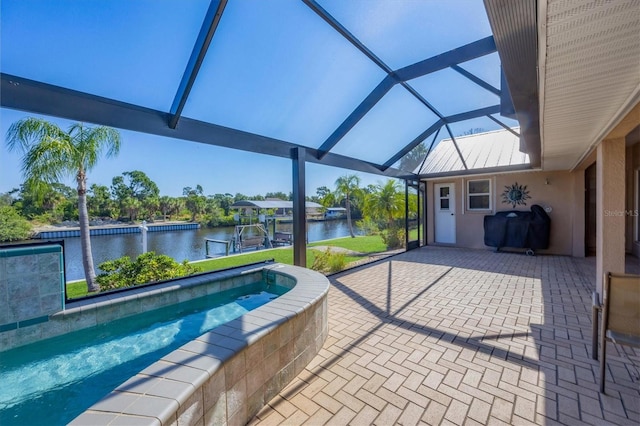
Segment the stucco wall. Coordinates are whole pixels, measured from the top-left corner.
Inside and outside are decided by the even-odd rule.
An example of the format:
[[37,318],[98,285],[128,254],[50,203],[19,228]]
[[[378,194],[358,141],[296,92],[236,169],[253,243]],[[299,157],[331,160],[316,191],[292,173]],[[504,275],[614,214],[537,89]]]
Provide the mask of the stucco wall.
[[640,173],[640,143],[636,143],[635,145],[627,147],[626,154],[626,209],[629,213],[626,218],[625,229],[625,242],[626,240],[625,250],[632,253],[636,256],[640,257],[640,245],[638,229],[638,216],[640,213],[640,201],[637,200],[638,188],[638,178],[637,173]]
[[[532,204],[538,204],[544,207],[550,206],[552,210],[549,214],[551,222],[550,246],[548,250],[539,250],[544,253],[579,256],[584,256],[584,171],[570,173],[565,171],[555,172],[545,172],[534,171],[526,172],[486,175],[461,178],[446,178],[427,181],[427,220],[428,244],[433,244],[435,227],[434,218],[434,183],[455,183],[456,221],[456,246],[472,248],[490,248],[484,245],[484,235],[483,224],[484,216],[493,214],[497,211],[510,210],[518,210],[529,211]],[[493,208],[489,211],[471,211],[466,208],[466,180],[490,178],[492,183],[491,203]],[[509,204],[503,204],[501,195],[506,186],[516,183],[527,186],[531,199],[526,200],[526,206],[518,206],[514,208]]]

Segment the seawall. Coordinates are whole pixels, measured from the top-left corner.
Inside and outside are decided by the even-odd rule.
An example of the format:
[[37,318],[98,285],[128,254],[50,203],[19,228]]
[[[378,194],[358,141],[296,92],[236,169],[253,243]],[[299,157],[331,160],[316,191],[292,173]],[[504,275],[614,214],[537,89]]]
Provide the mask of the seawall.
[[[141,229],[139,225],[126,225],[122,226],[106,226],[90,227],[90,236],[140,233]],[[59,230],[44,230],[37,233],[33,238],[38,239],[48,239],[59,238],[80,237],[80,232],[79,228],[67,228]],[[180,224],[160,224],[162,225],[147,224],[148,232],[174,231],[199,229],[201,224],[195,223],[182,223]]]

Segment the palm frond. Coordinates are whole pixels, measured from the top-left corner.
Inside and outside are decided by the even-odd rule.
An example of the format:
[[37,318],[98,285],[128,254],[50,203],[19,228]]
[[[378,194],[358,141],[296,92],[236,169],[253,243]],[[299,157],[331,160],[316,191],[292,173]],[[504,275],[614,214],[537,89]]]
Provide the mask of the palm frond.
[[84,168],[87,171],[91,170],[97,163],[104,151],[105,157],[112,157],[118,154],[121,146],[121,140],[119,132],[115,129],[106,126],[86,127],[79,122],[70,127],[69,132],[77,151],[77,160]]
[[73,160],[73,155],[72,148],[67,141],[48,137],[44,137],[38,145],[33,145],[25,154],[23,158],[22,171],[26,179],[36,179],[48,182],[57,182],[64,176],[74,175],[76,169]]
[[6,135],[6,143],[9,150],[13,151],[18,149],[25,153],[34,145],[44,138],[64,139],[68,139],[68,135],[56,125],[45,120],[33,117],[29,117],[20,120],[12,124],[9,128]]

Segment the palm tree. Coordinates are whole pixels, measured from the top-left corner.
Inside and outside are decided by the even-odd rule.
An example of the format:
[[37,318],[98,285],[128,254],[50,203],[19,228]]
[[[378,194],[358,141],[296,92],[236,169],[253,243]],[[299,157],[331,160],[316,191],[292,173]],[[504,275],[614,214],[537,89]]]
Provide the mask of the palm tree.
[[401,189],[399,182],[395,180],[389,179],[385,184],[378,183],[375,190],[368,196],[367,203],[367,210],[370,215],[376,218],[380,218],[386,220],[388,228],[393,228],[395,223],[395,219],[399,217],[404,210],[404,195]]
[[360,179],[358,175],[353,174],[339,177],[335,183],[336,187],[335,196],[337,201],[344,199],[345,201],[346,214],[347,218],[347,223],[351,237],[355,239],[355,236],[352,225],[351,216],[351,202],[360,194],[361,190],[359,186],[360,184]]
[[99,290],[93,263],[90,240],[89,223],[87,208],[87,173],[94,168],[104,151],[107,158],[118,154],[121,142],[119,132],[115,129],[103,126],[87,127],[80,123],[72,124],[66,132],[56,125],[45,120],[36,118],[25,118],[12,124],[7,132],[7,146],[10,151],[20,149],[24,155],[22,159],[22,171],[26,182],[58,182],[64,176],[75,176],[77,185],[79,222],[81,239],[82,259],[88,291],[94,292]]

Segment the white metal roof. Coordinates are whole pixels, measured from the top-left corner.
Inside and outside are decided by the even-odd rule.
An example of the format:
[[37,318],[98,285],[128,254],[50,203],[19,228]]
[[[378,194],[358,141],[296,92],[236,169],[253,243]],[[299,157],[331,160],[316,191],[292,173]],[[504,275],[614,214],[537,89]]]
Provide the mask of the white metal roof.
[[501,130],[454,138],[467,165],[468,170],[465,169],[452,139],[442,140],[434,149],[418,172],[422,176],[446,173],[476,171],[482,173],[482,169],[511,168],[515,166],[525,166],[529,164],[529,155],[519,152],[519,137],[507,130]]

